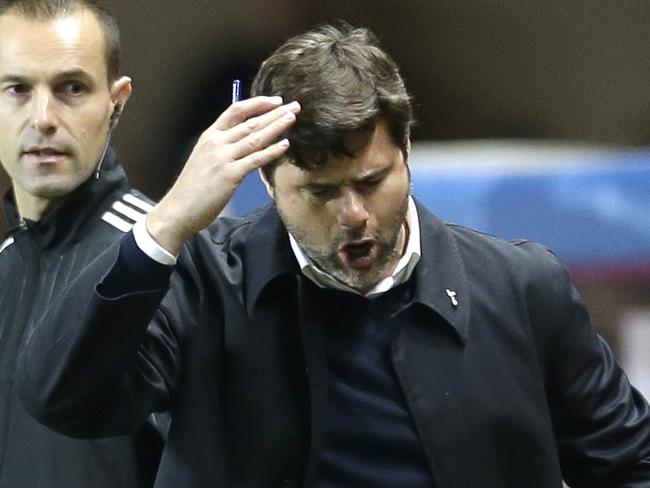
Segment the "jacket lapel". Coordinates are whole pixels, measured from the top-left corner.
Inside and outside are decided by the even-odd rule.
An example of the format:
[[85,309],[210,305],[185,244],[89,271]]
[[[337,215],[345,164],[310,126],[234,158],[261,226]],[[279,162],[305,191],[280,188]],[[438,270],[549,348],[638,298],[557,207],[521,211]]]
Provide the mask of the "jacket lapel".
[[470,302],[469,289],[461,256],[453,235],[444,223],[418,204],[422,244],[422,257],[414,272],[414,285],[413,306],[399,316],[400,331],[393,353],[393,362],[433,474],[436,486],[450,486],[465,487],[476,486],[476,473],[472,473],[470,457],[472,440],[464,417],[465,413],[456,397],[453,370],[462,367],[462,356],[469,333],[469,312]]
[[464,266],[455,238],[444,223],[416,201],[420,225],[422,256],[414,271],[415,286],[414,295],[414,302],[424,305],[433,312],[443,318],[445,324],[451,327],[462,342],[466,342],[469,332],[470,303],[469,288]]

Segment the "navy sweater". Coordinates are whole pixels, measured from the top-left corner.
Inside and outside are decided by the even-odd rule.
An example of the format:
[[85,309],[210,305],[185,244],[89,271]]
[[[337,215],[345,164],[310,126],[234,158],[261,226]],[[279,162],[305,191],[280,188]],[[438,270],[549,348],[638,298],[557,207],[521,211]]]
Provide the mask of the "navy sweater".
[[328,406],[325,422],[325,441],[315,483],[316,488],[367,487],[415,488],[432,487],[433,482],[427,466],[424,453],[413,424],[391,360],[391,345],[397,322],[392,316],[408,303],[409,289],[408,283],[396,288],[373,300],[352,294],[333,290],[322,290],[322,309],[327,316],[324,334],[326,338],[329,375],[328,394]]

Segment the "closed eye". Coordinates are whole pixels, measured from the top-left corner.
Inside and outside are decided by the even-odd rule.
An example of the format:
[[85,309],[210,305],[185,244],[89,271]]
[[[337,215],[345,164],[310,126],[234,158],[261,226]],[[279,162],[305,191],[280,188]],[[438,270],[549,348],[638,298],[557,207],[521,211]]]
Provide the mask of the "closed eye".
[[376,187],[383,180],[383,176],[379,178],[375,178],[367,180],[363,180],[357,183],[358,186],[362,188],[368,188],[368,189]]
[[336,187],[311,187],[306,190],[313,196],[320,198],[324,198],[328,197],[333,196],[336,190]]
[[383,171],[379,173],[371,175],[366,178],[356,181],[355,186],[361,191],[371,191],[379,187],[384,180],[388,174],[388,171]]

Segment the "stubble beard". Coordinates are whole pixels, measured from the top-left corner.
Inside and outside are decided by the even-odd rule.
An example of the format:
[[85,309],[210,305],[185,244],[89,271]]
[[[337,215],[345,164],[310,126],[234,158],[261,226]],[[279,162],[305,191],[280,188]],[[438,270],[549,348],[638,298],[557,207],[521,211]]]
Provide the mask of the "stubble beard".
[[302,228],[294,225],[286,219],[281,207],[277,206],[278,212],[287,230],[296,240],[303,251],[314,264],[340,282],[356,290],[365,291],[370,289],[387,276],[389,269],[395,265],[401,252],[398,248],[401,233],[404,226],[408,207],[408,193],[402,201],[399,210],[386,235],[372,235],[375,244],[378,248],[377,260],[369,270],[365,271],[351,269],[344,266],[338,255],[338,250],[345,242],[362,237],[366,229],[348,231],[340,235],[331,243],[325,245],[311,242]]

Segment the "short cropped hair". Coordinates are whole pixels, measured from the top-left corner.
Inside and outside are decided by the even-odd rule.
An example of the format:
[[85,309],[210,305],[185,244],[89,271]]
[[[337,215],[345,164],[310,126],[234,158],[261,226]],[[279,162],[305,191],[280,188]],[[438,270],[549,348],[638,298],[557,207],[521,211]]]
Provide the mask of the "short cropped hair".
[[[292,145],[285,157],[293,164],[304,169],[311,169],[324,165],[329,156],[354,156],[345,144],[347,135],[372,129],[380,118],[387,122],[393,142],[399,146],[406,158],[411,127],[414,121],[411,99],[396,63],[380,46],[377,38],[368,28],[354,28],[343,21],[332,24],[324,25],[290,39],[275,51],[262,64],[251,86],[251,95],[282,96],[286,103],[297,99],[302,108],[296,122],[287,135]],[[271,181],[277,162],[263,168],[267,178]]]
[[0,16],[9,13],[14,13],[24,17],[45,20],[63,17],[83,9],[87,9],[95,15],[103,31],[105,42],[105,56],[108,78],[109,82],[114,81],[120,74],[120,33],[116,18],[111,10],[105,5],[95,0],[0,0]]

